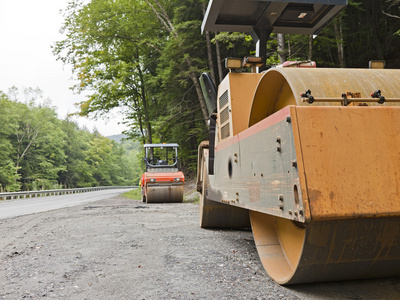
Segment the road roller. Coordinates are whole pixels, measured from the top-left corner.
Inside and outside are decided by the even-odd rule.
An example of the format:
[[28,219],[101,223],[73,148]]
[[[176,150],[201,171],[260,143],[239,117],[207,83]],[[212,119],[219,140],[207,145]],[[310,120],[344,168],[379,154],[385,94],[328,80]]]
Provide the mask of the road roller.
[[140,183],[141,189],[141,197],[143,202],[152,203],[183,202],[183,187],[185,179],[183,172],[179,171],[178,166],[178,150],[179,145],[175,143],[171,143],[169,144],[144,144],[145,154],[144,160],[145,166],[145,171],[142,175]]
[[[265,270],[272,279],[283,285],[328,281],[400,276],[400,70],[367,68],[363,69],[316,68],[314,62],[290,63],[259,72],[263,60],[253,57],[243,60],[226,60],[226,67],[231,70],[220,84],[213,97],[210,79],[203,74],[200,80],[210,112],[209,140],[199,144],[197,182],[197,189],[200,194],[200,227],[205,228],[251,228],[258,253]],[[344,1],[224,1],[214,0],[209,3],[202,30],[256,32],[257,37],[263,36],[262,31],[312,34],[319,31],[345,5]],[[252,73],[239,72],[241,65],[251,66]]]

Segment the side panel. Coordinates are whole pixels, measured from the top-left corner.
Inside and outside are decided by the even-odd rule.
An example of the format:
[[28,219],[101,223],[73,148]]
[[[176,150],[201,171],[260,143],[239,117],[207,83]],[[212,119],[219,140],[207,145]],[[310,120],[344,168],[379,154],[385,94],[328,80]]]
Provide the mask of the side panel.
[[304,222],[304,209],[297,165],[296,153],[294,143],[292,125],[289,106],[217,146],[215,164],[215,175],[210,175],[210,184],[208,196],[212,200],[266,213],[273,215]]
[[291,106],[281,110],[217,146],[216,150],[215,175],[210,176],[209,199],[301,222],[351,218],[400,216],[400,107],[297,107]]
[[400,215],[400,107],[363,107],[296,107],[299,138],[311,212],[311,216],[313,220]]

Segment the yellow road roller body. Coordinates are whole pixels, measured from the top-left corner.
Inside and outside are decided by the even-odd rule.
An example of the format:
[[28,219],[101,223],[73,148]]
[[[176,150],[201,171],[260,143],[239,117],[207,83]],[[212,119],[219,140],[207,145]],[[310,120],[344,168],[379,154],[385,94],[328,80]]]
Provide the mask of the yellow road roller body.
[[[208,141],[199,146],[198,189],[201,193],[200,225],[205,228],[237,228],[251,226],[260,258],[268,274],[278,283],[287,284],[400,275],[400,105],[400,70],[289,68],[272,68],[263,74],[229,73],[218,89],[217,111],[214,115],[216,130],[212,152]],[[380,98],[370,97],[379,89]],[[210,173],[210,152],[214,164]],[[237,127],[234,123],[237,119],[242,121]],[[257,83],[246,84],[249,78]],[[243,124],[243,119],[247,119],[247,129]],[[223,115],[228,108],[229,116]],[[354,99],[348,95],[358,95]],[[313,95],[311,104],[309,95]],[[343,105],[344,97],[347,105]]]
[[262,264],[270,277],[280,284],[292,284],[322,281],[342,280],[400,275],[400,70],[368,69],[337,69],[315,68],[315,63],[309,62],[302,63],[290,62],[263,72],[266,56],[266,41],[270,33],[299,34],[318,34],[347,4],[346,0],[277,1],[210,0],[202,26],[202,31],[234,31],[249,33],[256,43],[256,57],[243,59],[243,66],[250,67],[253,73],[243,73],[235,69],[239,64],[226,61],[229,72],[213,96],[210,80],[205,76],[200,79],[210,115],[210,139],[199,144],[197,189],[200,193],[200,226],[204,228],[252,228],[255,242]]

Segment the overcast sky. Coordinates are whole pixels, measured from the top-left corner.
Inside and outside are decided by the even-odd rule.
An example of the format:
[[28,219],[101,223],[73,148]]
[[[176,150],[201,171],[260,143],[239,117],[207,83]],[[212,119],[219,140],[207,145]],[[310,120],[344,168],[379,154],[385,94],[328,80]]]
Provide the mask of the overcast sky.
[[[53,106],[57,107],[57,112],[62,119],[69,113],[78,111],[74,103],[84,100],[83,96],[76,95],[69,89],[73,84],[70,66],[66,65],[56,59],[51,50],[51,45],[63,38],[59,31],[64,19],[59,11],[67,6],[67,0],[0,0],[0,90],[6,93],[10,87],[15,86],[21,89],[25,87],[40,88],[43,92],[45,98],[50,98]],[[104,120],[93,121],[86,118],[76,118],[81,127],[86,126],[91,132],[95,126],[100,133],[106,136],[120,133],[125,127],[117,123],[123,119],[115,112],[108,121]]]

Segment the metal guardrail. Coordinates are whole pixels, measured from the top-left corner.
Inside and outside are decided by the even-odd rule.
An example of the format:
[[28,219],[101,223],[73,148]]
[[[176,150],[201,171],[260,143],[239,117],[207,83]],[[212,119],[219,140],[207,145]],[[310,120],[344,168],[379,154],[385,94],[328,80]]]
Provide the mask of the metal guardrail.
[[62,195],[80,193],[96,191],[102,190],[117,189],[129,189],[138,188],[138,186],[107,186],[103,187],[96,187],[82,188],[64,189],[46,190],[36,191],[32,191],[10,192],[0,193],[0,200],[7,200],[24,198],[41,197],[58,195]]

